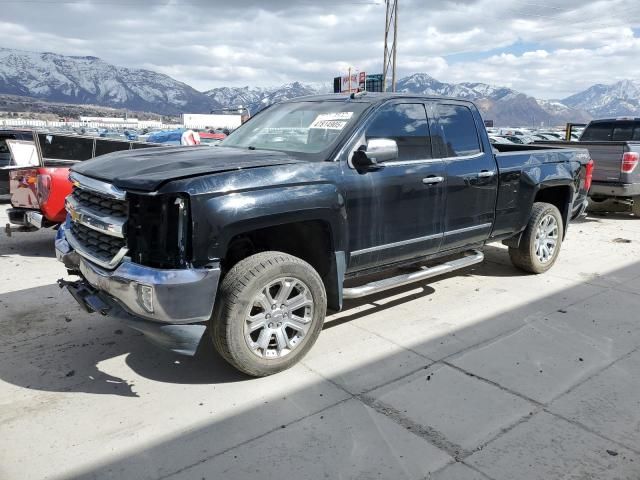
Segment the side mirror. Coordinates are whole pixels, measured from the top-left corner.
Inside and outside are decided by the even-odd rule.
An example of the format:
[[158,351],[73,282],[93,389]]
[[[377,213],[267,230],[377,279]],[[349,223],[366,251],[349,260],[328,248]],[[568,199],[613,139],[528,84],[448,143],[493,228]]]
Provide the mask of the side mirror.
[[398,150],[397,143],[393,140],[381,138],[379,139],[372,139],[368,141],[366,146],[362,146],[353,154],[352,161],[353,166],[358,170],[374,170],[382,168],[384,162],[398,160]]

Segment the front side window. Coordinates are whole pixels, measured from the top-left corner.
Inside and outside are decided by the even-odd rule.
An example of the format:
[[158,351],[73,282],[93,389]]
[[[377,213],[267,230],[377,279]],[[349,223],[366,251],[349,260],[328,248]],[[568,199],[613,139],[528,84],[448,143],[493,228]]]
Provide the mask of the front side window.
[[477,133],[477,130],[473,115],[470,109],[462,105],[444,104],[438,105],[438,112],[439,122],[442,128],[444,137],[442,146],[445,157],[460,157],[478,154],[482,151]]
[[390,104],[382,107],[375,115],[372,121],[368,126],[365,133],[366,140],[382,138],[396,141],[398,147],[399,161],[406,161],[432,158],[428,123],[424,104]]

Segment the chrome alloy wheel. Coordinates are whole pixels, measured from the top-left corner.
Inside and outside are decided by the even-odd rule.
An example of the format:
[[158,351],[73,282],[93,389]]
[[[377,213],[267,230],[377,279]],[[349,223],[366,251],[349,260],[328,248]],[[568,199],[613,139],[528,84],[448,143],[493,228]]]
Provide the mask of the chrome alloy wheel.
[[556,219],[552,214],[548,214],[543,217],[538,226],[535,239],[535,252],[538,259],[542,264],[545,264],[552,260],[558,243],[559,227]]
[[290,353],[301,344],[311,326],[314,310],[313,298],[307,285],[300,280],[292,277],[282,277],[265,286],[253,300],[245,316],[244,329],[244,334],[247,344],[253,353],[261,358],[268,359],[281,358]]

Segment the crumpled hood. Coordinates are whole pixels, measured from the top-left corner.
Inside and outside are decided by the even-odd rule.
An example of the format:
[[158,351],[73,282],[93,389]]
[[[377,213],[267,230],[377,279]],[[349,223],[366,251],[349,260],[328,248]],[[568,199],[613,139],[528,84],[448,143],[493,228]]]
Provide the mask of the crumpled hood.
[[227,171],[260,167],[297,163],[302,162],[287,154],[280,152],[221,147],[199,146],[187,146],[183,147],[158,147],[117,152],[101,156],[75,165],[71,170],[80,174],[110,183],[124,190],[155,191],[163,184],[172,180]]

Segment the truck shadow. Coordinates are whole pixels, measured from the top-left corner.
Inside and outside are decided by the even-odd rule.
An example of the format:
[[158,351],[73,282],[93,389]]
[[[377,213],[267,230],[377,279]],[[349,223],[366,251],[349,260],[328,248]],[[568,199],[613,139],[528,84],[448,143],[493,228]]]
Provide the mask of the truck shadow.
[[[218,384],[252,380],[228,365],[215,351],[206,333],[196,356],[186,357],[168,352],[152,345],[139,333],[124,326],[117,320],[83,312],[66,292],[54,284],[0,294],[0,379],[23,388],[45,391],[90,393],[100,395],[137,396],[135,384],[138,379],[174,384]],[[330,313],[324,326],[326,330],[436,294],[438,283],[448,278],[474,275],[498,277],[523,274],[512,267],[490,262],[481,264],[443,276],[401,287],[362,299],[345,302],[345,308],[339,313]],[[489,248],[491,256],[504,257],[507,252],[497,247],[493,253]],[[124,364],[131,370],[124,369],[117,359],[124,356]],[[35,240],[32,245],[44,240]]]
[[[174,475],[184,478],[260,478],[276,476],[284,464],[304,472],[313,468],[331,478],[343,477],[346,471],[368,472],[374,478],[376,466],[371,465],[371,458],[383,458],[399,472],[407,472],[408,459],[399,460],[393,442],[370,411],[357,418],[340,401],[327,410],[298,412],[300,422],[284,425],[279,405],[283,392],[278,390],[269,401],[201,423],[197,428],[176,430],[171,437],[157,435],[158,441],[139,442],[138,448],[123,445],[115,458],[99,459],[80,473],[80,478],[131,478],[142,476],[164,478]],[[630,295],[624,307],[612,314],[618,316],[613,323],[594,319],[594,325],[588,328],[581,324],[581,317],[588,314],[589,303],[569,307],[580,299],[589,299],[595,292],[593,286],[579,283],[567,288],[530,297],[503,310],[468,311],[466,321],[448,325],[446,330],[430,335],[419,322],[433,322],[427,314],[413,313],[415,340],[410,347],[436,360],[448,359],[479,348],[494,352],[497,358],[484,354],[477,368],[520,392],[528,392],[531,386],[520,378],[528,379],[545,406],[632,349],[628,337],[639,338],[640,332],[622,313],[637,304],[637,297]],[[370,383],[364,393],[351,398],[365,399],[380,384],[411,374],[433,381],[433,374],[454,378],[451,368],[441,363],[424,367],[406,367],[397,371],[391,380],[382,378],[386,367],[402,364],[406,351],[395,351],[363,362],[353,361],[348,369],[324,370],[323,377],[350,390],[359,388],[359,379],[378,371],[382,377]],[[407,396],[424,394],[425,398],[413,398],[413,418],[421,418],[430,429],[432,424],[426,412],[431,408],[430,401],[446,415],[459,418],[493,411],[488,404],[477,408],[474,390],[469,390],[469,411],[456,411],[446,406],[460,391],[443,383],[428,391],[407,389]],[[294,380],[285,394],[300,404],[317,395],[324,382],[319,380],[312,385],[297,386]],[[406,320],[399,316],[389,316],[377,322],[386,338],[394,338],[400,325],[408,326]],[[623,270],[608,272],[615,277],[638,277],[640,264],[630,262]],[[564,450],[549,458],[561,468],[567,462]],[[336,354],[347,346],[328,344],[324,355]],[[526,422],[533,418],[533,406],[524,410],[518,422]],[[248,418],[261,425],[255,432],[247,433]],[[607,332],[607,325],[616,325],[630,334]],[[626,381],[632,382],[634,371],[619,370]],[[310,459],[309,444],[324,452]],[[509,445],[498,449],[497,455],[512,455]],[[601,478],[605,471],[590,466],[594,478]],[[575,461],[580,465],[581,444],[577,443]],[[446,309],[451,298],[441,298],[440,308]],[[436,430],[439,447],[446,435]],[[480,450],[482,443],[476,440],[470,451]],[[501,426],[516,425],[505,416]],[[474,373],[474,364],[468,361],[464,368]],[[508,478],[519,478],[517,473],[507,472]],[[509,290],[509,280],[498,285]],[[350,353],[360,345],[355,338]],[[476,382],[470,373],[464,382]],[[584,442],[582,436],[567,441]],[[529,457],[514,466],[530,463]],[[516,445],[513,455],[523,454]],[[315,362],[316,368],[324,369],[322,362]],[[335,442],[342,447],[327,450]],[[429,471],[441,468],[434,462]],[[503,352],[512,352],[509,357],[502,359]],[[561,292],[566,298],[553,300]],[[282,446],[282,453],[274,454]]]
[[45,229],[33,232],[14,232],[9,238],[4,231],[4,223],[0,232],[0,256],[15,255],[19,255],[25,257],[47,257],[51,258],[55,257],[55,252],[54,243],[56,232],[51,229]]
[[587,221],[600,221],[603,219],[611,220],[615,220],[636,221],[640,223],[640,218],[636,216],[630,212],[588,212],[588,213],[585,219]]
[[[78,392],[126,396],[138,396],[135,392],[136,377],[167,383],[186,384],[205,384],[226,383],[246,379],[222,360],[211,347],[204,344],[196,357],[190,358],[164,351],[148,343],[141,334],[126,327],[116,320],[83,312],[66,292],[54,284],[0,294],[0,379],[17,386],[35,390],[63,392]],[[112,360],[122,357],[131,370],[122,375],[122,366]]]

